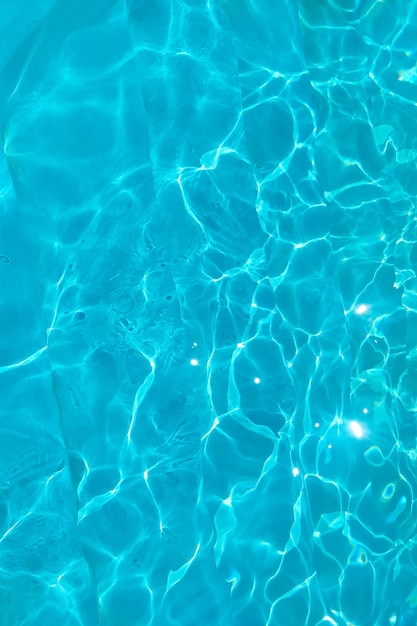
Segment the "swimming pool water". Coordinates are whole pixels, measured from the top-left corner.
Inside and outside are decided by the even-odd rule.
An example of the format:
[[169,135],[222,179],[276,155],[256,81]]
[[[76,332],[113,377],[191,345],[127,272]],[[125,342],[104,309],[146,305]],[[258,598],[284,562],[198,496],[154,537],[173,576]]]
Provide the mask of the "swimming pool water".
[[411,0],[34,0],[2,3],[0,49],[0,121],[3,145],[0,167],[0,427],[0,626],[415,626],[417,622],[417,277],[417,2]]

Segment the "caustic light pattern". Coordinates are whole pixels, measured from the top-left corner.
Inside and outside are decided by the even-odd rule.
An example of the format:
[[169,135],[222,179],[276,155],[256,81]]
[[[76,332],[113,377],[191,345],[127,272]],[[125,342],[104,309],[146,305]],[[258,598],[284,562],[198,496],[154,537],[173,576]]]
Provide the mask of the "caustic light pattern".
[[414,626],[417,622],[417,432],[417,2],[404,0],[17,0],[2,3],[0,50],[0,123],[3,147],[0,163],[0,626]]

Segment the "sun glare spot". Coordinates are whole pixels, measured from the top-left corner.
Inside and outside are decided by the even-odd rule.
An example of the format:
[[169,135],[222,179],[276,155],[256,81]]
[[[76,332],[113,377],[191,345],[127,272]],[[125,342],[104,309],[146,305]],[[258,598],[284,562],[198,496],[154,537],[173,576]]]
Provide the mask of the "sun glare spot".
[[364,304],[361,304],[357,306],[355,310],[355,313],[359,315],[363,314],[367,312],[369,308],[368,305]]
[[349,424],[349,429],[352,435],[357,438],[360,439],[364,437],[365,433],[364,429],[363,428],[359,422],[355,421],[351,421]]

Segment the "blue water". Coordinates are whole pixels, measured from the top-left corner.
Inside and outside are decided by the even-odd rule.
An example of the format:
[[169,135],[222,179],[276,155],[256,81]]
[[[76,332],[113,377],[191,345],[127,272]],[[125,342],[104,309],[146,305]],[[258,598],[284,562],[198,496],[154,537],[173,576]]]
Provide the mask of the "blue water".
[[415,626],[417,622],[417,166],[417,2],[413,0],[207,0],[3,0],[0,25],[0,127],[3,147],[0,171],[0,626]]

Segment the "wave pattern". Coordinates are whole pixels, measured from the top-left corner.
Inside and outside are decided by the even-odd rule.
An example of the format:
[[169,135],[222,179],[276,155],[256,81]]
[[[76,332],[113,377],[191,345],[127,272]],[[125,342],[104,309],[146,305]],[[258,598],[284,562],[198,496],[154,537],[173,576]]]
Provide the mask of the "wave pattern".
[[37,0],[29,9],[22,0],[7,9],[3,25],[0,111],[4,148],[0,166],[2,228],[0,236],[1,322],[0,625],[206,626],[414,626],[417,620],[416,527],[417,278],[416,273],[417,2],[409,0],[287,0],[277,3],[256,0],[99,0],[93,3]]

